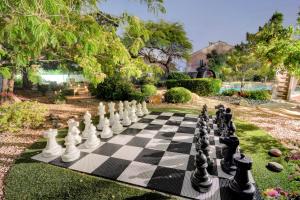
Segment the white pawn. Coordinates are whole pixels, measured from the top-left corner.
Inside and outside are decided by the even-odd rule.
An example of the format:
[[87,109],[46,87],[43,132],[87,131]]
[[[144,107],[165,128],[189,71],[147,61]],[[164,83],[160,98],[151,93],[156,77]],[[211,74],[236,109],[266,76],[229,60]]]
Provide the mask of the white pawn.
[[131,103],[131,108],[133,108],[136,113],[137,104],[136,106],[137,102],[136,100],[132,100]]
[[75,139],[73,135],[72,134],[65,136],[65,143],[66,149],[64,153],[61,158],[63,162],[71,162],[78,159],[80,156],[80,151],[75,145]]
[[122,122],[123,126],[130,126],[131,125],[131,121],[128,115],[128,110],[126,109],[124,110],[123,121]]
[[122,101],[121,102],[120,100],[118,109],[119,113],[119,117],[121,121],[123,118],[123,113],[124,109]]
[[57,133],[57,129],[49,129],[49,130],[44,132],[43,134],[46,139],[47,137],[47,143],[45,148],[42,152],[42,156],[47,158],[49,157],[53,157],[60,156],[62,153],[62,147],[57,143],[56,139]]
[[87,110],[84,116],[84,121],[85,127],[83,132],[82,133],[82,138],[86,139],[88,137],[90,129],[90,126],[92,122],[91,117],[91,115]]
[[132,106],[130,112],[130,119],[132,123],[134,123],[138,121],[138,117],[136,115],[136,110],[134,106]]
[[96,148],[100,143],[100,139],[97,137],[96,132],[96,127],[92,124],[90,127],[91,130],[90,130],[88,138],[84,144],[85,147],[89,149],[91,149]]
[[117,112],[115,115],[114,123],[112,127],[112,130],[114,134],[118,134],[119,133],[123,130],[123,126],[122,125],[120,122],[119,114]]
[[110,126],[112,126],[114,122],[114,117],[115,107],[115,103],[111,102],[107,105],[109,105],[109,109],[110,115],[109,122]]
[[68,134],[73,134],[73,135],[75,139],[75,143],[78,144],[82,142],[82,137],[78,134],[80,134],[80,131],[78,127],[79,127],[79,122],[78,122],[73,119],[69,119],[67,123],[68,123]]
[[103,130],[101,133],[101,138],[109,138],[113,136],[113,134],[111,128],[109,126],[109,121],[106,117],[105,120]]
[[100,102],[99,105],[99,114],[98,112],[99,116],[99,122],[97,126],[98,131],[99,130],[102,130],[104,125],[105,108],[105,105],[102,104],[104,103]]
[[142,117],[144,114],[142,111],[142,106],[139,102],[137,105],[137,109],[136,114],[138,117]]
[[124,109],[129,110],[129,108],[130,106],[128,101],[124,101]]
[[146,115],[150,114],[149,113],[148,108],[147,110],[147,105],[145,101],[143,101],[142,104],[142,112]]

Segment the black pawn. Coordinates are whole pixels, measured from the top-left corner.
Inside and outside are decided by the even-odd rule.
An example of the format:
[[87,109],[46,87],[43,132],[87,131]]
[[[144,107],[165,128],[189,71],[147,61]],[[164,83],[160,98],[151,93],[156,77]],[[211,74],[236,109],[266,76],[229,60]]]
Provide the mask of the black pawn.
[[209,140],[207,136],[204,136],[201,140],[201,149],[206,157],[207,159],[208,169],[210,172],[213,168],[213,161],[210,157],[209,152],[210,154]]
[[204,192],[202,193],[209,191],[210,188],[212,184],[212,181],[209,174],[208,173],[206,168],[208,167],[207,161],[206,157],[201,150],[199,150],[197,156],[196,154],[195,165],[196,168],[193,172],[191,176],[191,180],[192,186],[195,190],[199,192]]
[[234,161],[237,167],[236,173],[233,179],[230,181],[229,186],[230,189],[233,193],[234,199],[250,200],[254,200],[255,189],[254,185],[249,181],[249,177],[248,172],[252,167],[252,161],[249,157],[248,159],[244,154],[235,154],[234,157]]
[[222,150],[223,156],[224,157],[221,161],[221,167],[223,171],[229,174],[234,175],[235,172],[237,168],[236,167],[234,161],[234,154],[236,153],[238,145],[239,145],[239,139],[235,136],[230,136],[228,137],[220,137],[220,143],[222,143],[226,145]]

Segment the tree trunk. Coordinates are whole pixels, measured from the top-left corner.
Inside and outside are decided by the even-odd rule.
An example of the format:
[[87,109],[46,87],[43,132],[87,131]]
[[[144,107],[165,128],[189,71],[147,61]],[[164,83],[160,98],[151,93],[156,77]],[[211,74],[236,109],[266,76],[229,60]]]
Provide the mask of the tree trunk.
[[3,78],[2,83],[1,98],[1,104],[5,102],[6,100],[7,102],[7,98],[8,84],[8,79]]
[[241,82],[240,92],[242,93],[244,89],[245,83],[245,76],[243,75]]
[[25,68],[23,68],[22,73],[22,88],[25,89],[31,89],[32,87],[32,82],[29,80],[28,75],[28,70]]

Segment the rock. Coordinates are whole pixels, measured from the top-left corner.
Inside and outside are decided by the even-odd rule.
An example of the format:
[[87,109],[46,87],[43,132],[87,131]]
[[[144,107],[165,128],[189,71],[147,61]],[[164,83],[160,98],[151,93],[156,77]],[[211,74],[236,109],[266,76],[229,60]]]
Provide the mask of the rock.
[[276,162],[269,162],[266,167],[268,169],[271,171],[276,172],[280,172],[284,169],[282,165]]
[[271,148],[273,149],[270,149],[268,153],[269,153],[270,156],[276,157],[280,157],[282,154],[282,153],[279,149],[275,148]]

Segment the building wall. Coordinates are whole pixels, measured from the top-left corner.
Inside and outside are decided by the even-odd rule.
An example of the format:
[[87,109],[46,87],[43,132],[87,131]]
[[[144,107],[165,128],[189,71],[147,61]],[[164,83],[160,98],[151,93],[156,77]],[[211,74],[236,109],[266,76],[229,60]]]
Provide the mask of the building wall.
[[210,42],[208,46],[204,48],[193,53],[190,58],[187,62],[186,71],[189,72],[193,72],[197,71],[197,68],[202,64],[206,65],[208,61],[207,58],[207,54],[211,53],[214,49],[215,51],[216,49],[217,53],[222,54],[226,53],[235,47],[226,43],[226,42],[219,41],[217,42]]

